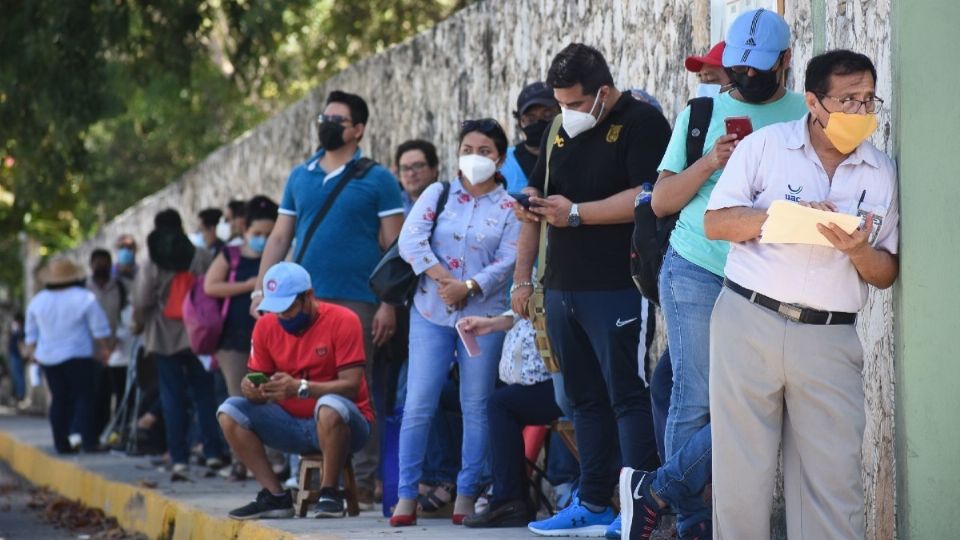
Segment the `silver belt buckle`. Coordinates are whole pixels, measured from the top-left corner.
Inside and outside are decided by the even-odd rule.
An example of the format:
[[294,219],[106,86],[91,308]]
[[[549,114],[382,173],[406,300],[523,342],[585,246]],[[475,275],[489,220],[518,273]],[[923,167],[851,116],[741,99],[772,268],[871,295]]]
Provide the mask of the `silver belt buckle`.
[[799,322],[802,312],[802,308],[792,304],[780,303],[777,312],[782,316],[786,318],[795,322]]

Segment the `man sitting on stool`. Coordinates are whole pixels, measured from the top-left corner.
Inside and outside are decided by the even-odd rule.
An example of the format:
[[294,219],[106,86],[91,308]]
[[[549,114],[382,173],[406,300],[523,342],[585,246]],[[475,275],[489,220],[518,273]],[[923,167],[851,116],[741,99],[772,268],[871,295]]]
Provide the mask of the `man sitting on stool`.
[[344,307],[317,301],[314,296],[309,275],[300,265],[282,261],[269,269],[264,278],[264,298],[258,310],[269,313],[259,319],[254,330],[248,369],[268,376],[268,381],[256,385],[248,376],[241,383],[242,397],[230,397],[218,409],[218,419],[229,446],[263,487],[254,501],[229,513],[233,519],[279,518],[292,517],[294,513],[291,494],[283,489],[265,454],[265,444],[286,453],[322,453],[324,457],[320,497],[313,511],[313,517],[342,517],[345,513],[343,499],[338,489],[340,474],[349,455],[363,447],[369,435],[373,415],[364,374],[365,355],[360,321],[356,314]]

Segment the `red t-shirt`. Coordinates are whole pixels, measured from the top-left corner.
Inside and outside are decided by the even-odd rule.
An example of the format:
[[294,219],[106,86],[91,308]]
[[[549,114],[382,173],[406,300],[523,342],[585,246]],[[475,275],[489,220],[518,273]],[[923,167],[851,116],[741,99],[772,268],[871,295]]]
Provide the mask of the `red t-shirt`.
[[[357,315],[347,308],[332,304],[316,302],[318,316],[304,334],[295,337],[283,330],[275,314],[268,314],[260,318],[254,327],[251,354],[248,364],[249,370],[271,375],[276,372],[286,372],[297,379],[306,379],[312,382],[324,382],[336,380],[340,370],[353,367],[362,367],[366,362],[361,324]],[[317,400],[294,397],[277,402],[285,411],[297,418],[312,418]],[[372,422],[374,417],[364,376],[354,401],[365,418]]]

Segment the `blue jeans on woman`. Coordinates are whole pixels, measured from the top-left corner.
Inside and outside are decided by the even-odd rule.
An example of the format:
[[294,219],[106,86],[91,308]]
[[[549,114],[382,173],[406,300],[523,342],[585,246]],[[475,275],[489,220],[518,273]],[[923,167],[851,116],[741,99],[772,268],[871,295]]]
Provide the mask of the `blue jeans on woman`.
[[431,324],[414,308],[411,313],[409,346],[410,350],[405,403],[399,442],[399,497],[403,499],[416,499],[431,421],[437,408],[441,390],[446,382],[449,364],[455,360],[459,362],[461,407],[463,412],[462,466],[457,478],[457,491],[459,495],[477,497],[489,450],[489,432],[487,414],[487,400],[494,390],[504,334],[499,332],[476,338],[482,353],[474,358],[469,356],[454,327]]
[[699,495],[710,478],[711,447],[709,397],[709,333],[711,313],[722,286],[723,278],[685,259],[671,247],[665,255],[659,282],[662,309],[666,324],[669,352],[673,376],[673,385],[664,439],[665,453],[668,459],[658,471],[652,487],[660,496],[672,504],[678,513],[678,532],[682,535],[692,526],[711,519],[711,510]]
[[155,354],[160,394],[167,444],[173,464],[187,464],[189,456],[189,446],[187,440],[188,426],[188,396],[193,405],[200,433],[204,456],[208,458],[222,457],[223,451],[219,426],[216,417],[217,404],[214,389],[213,375],[204,369],[199,360],[191,353],[184,352],[171,355]]

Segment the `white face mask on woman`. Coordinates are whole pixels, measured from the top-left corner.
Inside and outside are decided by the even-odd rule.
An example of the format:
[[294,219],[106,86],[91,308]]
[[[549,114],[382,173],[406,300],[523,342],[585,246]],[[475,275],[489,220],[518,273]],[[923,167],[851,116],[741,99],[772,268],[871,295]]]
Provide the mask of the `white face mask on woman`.
[[489,158],[475,154],[468,154],[459,156],[458,168],[463,175],[472,185],[477,185],[493,179],[497,169],[497,164]]
[[[595,109],[600,96],[600,90],[598,89],[595,100],[589,112],[582,112],[566,108],[562,108],[562,126],[567,134],[572,138],[594,127],[598,121],[598,117],[594,117],[592,113]],[[605,103],[601,102],[601,108],[598,116],[602,116],[604,111]]]

